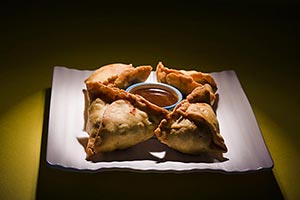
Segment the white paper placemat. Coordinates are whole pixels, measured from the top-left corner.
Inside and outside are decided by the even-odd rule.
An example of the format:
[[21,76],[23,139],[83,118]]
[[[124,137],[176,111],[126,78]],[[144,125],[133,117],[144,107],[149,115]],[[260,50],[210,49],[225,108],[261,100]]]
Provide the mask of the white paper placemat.
[[[146,170],[157,171],[184,171],[207,170],[227,172],[242,172],[269,169],[273,167],[273,162],[264,141],[252,109],[234,71],[224,71],[211,73],[215,80],[218,86],[217,92],[219,96],[216,113],[220,126],[220,132],[223,137],[228,148],[228,152],[223,155],[225,161],[220,161],[208,154],[196,156],[192,156],[180,153],[170,149],[153,138],[126,150],[113,152],[99,156],[97,160],[93,162],[85,160],[84,144],[87,140],[88,134],[83,131],[84,123],[84,96],[82,91],[85,87],[83,80],[89,76],[92,71],[71,69],[63,67],[55,67],[54,70],[51,95],[46,160],[51,165],[78,170],[96,171],[120,169],[146,171]],[[147,82],[156,82],[155,72],[152,72]]]

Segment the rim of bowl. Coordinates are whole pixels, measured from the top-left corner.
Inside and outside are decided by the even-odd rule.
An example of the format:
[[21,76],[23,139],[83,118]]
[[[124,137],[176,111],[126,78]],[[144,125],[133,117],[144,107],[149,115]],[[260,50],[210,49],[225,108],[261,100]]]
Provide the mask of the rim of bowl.
[[150,83],[143,82],[139,83],[136,83],[132,85],[130,85],[127,89],[126,87],[126,92],[129,92],[129,94],[131,90],[137,87],[144,86],[144,85],[147,86],[147,85],[150,86],[152,85],[157,86],[161,86],[169,89],[170,90],[174,91],[176,94],[178,98],[178,101],[177,102],[173,104],[168,106],[162,107],[163,108],[167,110],[173,109],[174,107],[182,101],[183,97],[182,93],[176,88],[173,86],[163,83]]

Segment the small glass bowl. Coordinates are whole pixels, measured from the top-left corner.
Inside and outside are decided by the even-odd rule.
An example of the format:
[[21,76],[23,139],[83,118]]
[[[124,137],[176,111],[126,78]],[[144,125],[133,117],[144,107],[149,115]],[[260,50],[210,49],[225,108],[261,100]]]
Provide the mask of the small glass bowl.
[[[130,86],[126,89],[126,93],[127,92],[140,95],[149,101],[167,110],[172,110],[178,103],[182,101],[183,97],[180,91],[176,88],[170,85],[162,83],[148,83],[142,82],[144,83],[137,83]],[[173,98],[177,98],[172,103],[168,103],[171,105],[166,105],[162,106],[155,102],[155,99],[162,102],[163,100],[163,103],[169,101],[169,100]],[[151,96],[152,94],[154,98],[151,101]],[[138,93],[138,91],[143,91],[143,93]],[[171,96],[166,96],[169,95]],[[167,97],[167,101],[166,100]]]

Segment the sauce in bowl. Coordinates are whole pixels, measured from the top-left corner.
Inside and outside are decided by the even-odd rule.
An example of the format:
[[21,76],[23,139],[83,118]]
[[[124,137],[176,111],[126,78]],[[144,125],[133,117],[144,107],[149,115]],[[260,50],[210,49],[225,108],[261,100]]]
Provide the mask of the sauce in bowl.
[[139,83],[133,85],[129,87],[126,91],[129,92],[133,94],[137,94],[143,97],[150,102],[166,109],[171,109],[175,107],[182,99],[182,96],[180,92],[175,88],[169,85],[160,83]]

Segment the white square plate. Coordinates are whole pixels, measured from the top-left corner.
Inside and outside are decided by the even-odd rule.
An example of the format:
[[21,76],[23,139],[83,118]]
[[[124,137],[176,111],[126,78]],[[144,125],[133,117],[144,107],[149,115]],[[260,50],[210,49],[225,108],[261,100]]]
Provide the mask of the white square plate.
[[[90,75],[92,71],[71,69],[63,67],[54,67],[50,106],[49,123],[46,160],[51,165],[78,170],[87,171],[96,171],[108,169],[120,169],[144,171],[184,171],[207,170],[227,172],[242,172],[269,169],[273,168],[273,162],[264,141],[255,117],[247,98],[234,71],[224,71],[211,73],[218,85],[218,92],[219,98],[216,112],[220,127],[220,132],[223,137],[228,148],[228,152],[222,155],[226,161],[219,161],[208,154],[196,156],[189,156],[172,150],[160,143],[154,138],[126,150],[109,153],[99,157],[96,161],[92,162],[85,159],[84,145],[88,137],[87,133],[83,131],[84,123],[84,96],[82,91],[85,87],[84,80]],[[155,74],[153,71],[146,82],[156,82]]]

